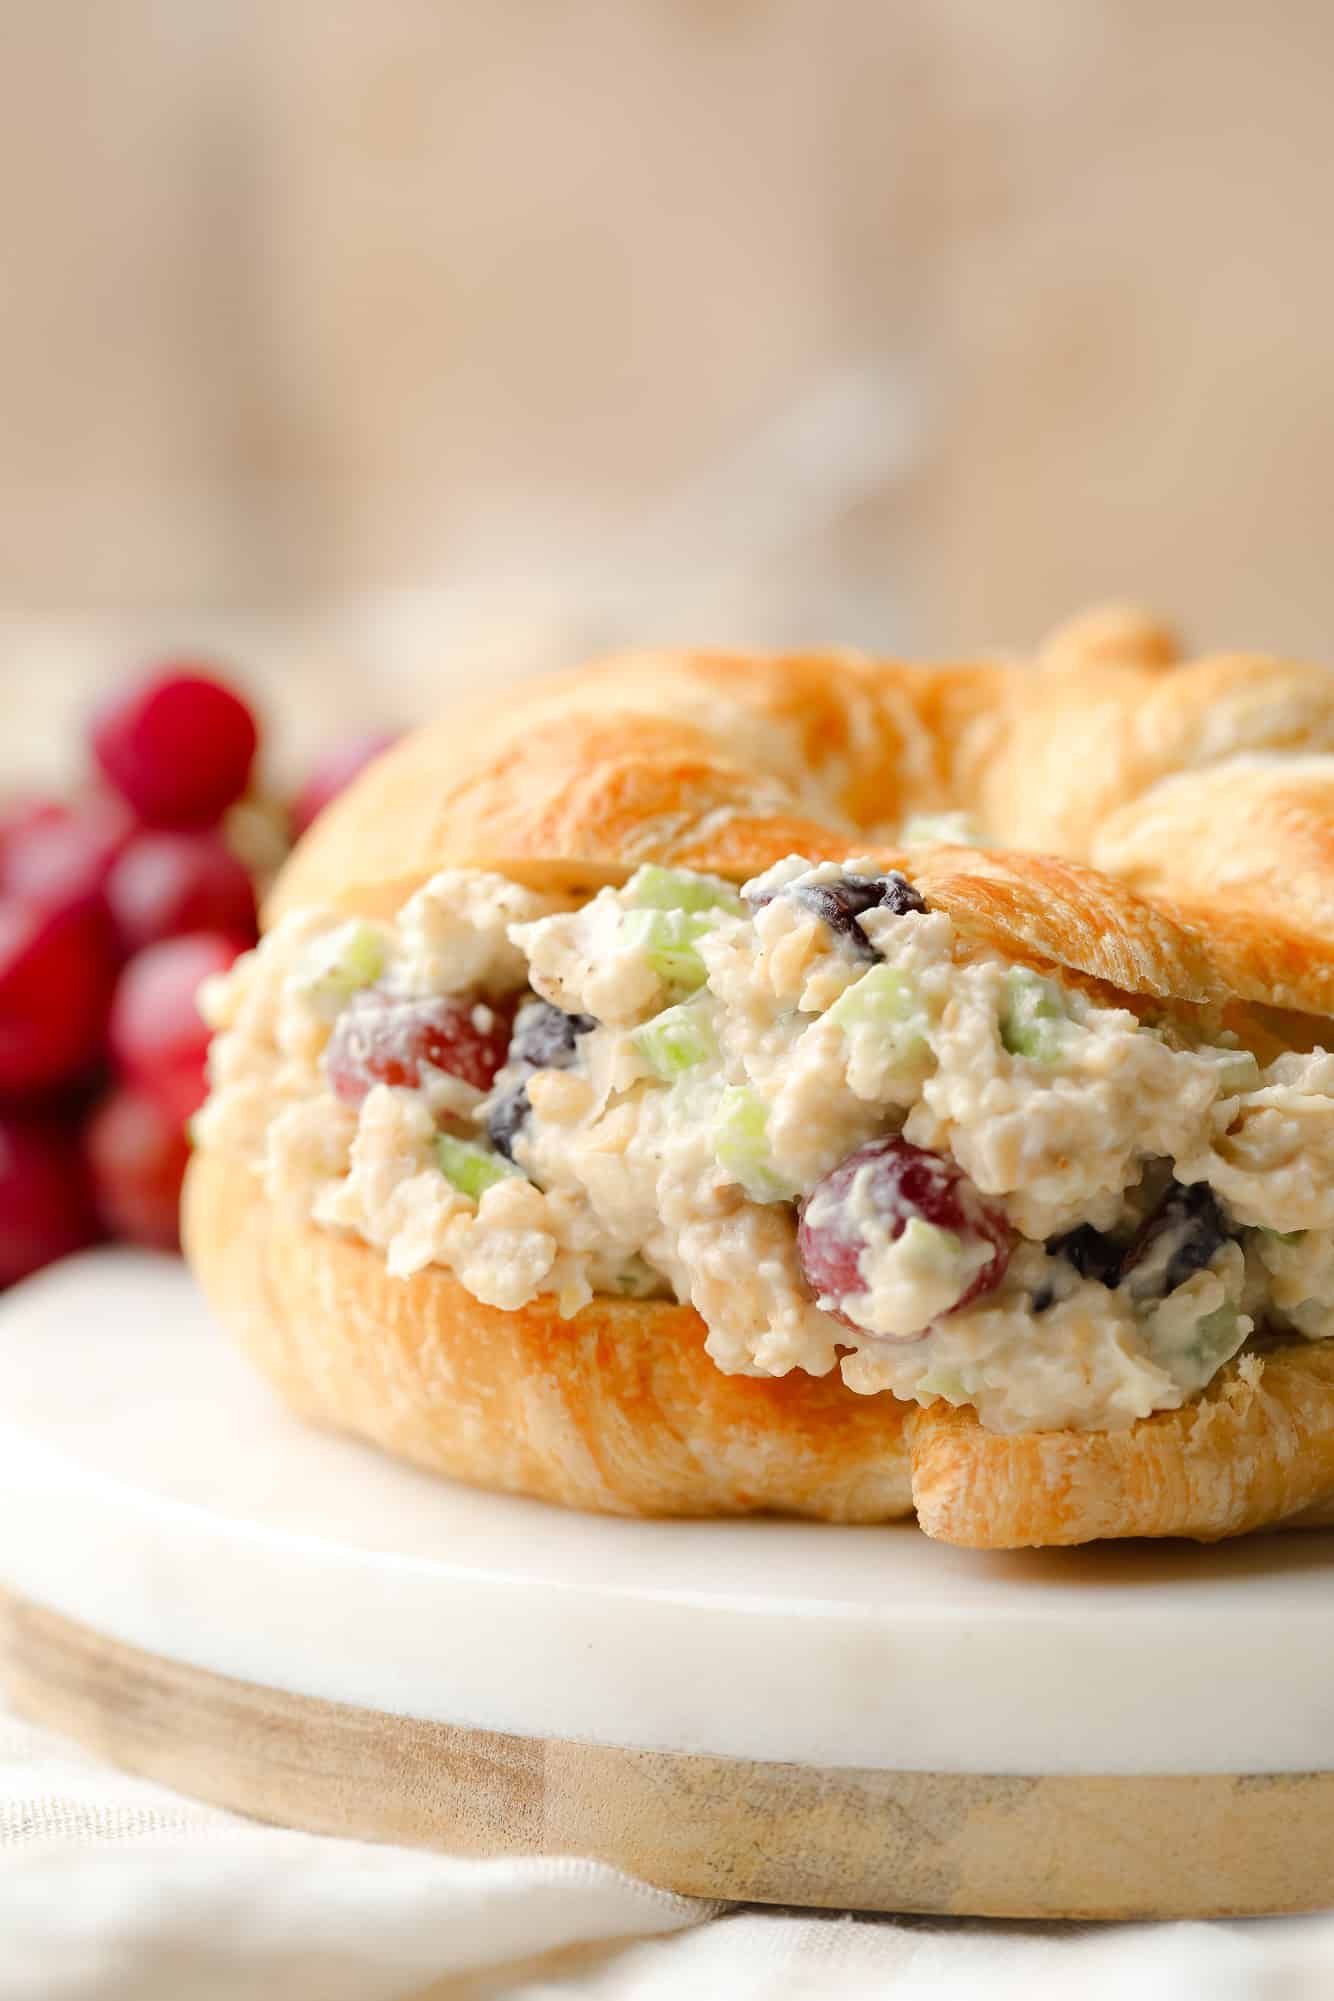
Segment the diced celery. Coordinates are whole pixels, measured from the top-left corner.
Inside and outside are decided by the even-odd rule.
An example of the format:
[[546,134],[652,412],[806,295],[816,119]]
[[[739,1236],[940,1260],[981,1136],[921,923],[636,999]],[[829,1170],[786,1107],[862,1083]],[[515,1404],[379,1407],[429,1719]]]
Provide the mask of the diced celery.
[[845,990],[827,1011],[827,1019],[845,1027],[867,1023],[877,1025],[903,1025],[923,1013],[916,984],[906,973],[888,964],[880,964],[870,969]]
[[646,909],[630,911],[623,921],[623,935],[632,947],[642,951],[649,965],[668,984],[684,992],[695,991],[704,984],[707,976],[704,964],[695,948],[695,943],[710,927],[706,916],[681,910]]
[[642,951],[653,970],[671,986],[683,992],[693,992],[706,982],[706,970],[694,943],[710,929],[714,913],[740,914],[744,907],[733,889],[718,878],[650,864],[640,867],[627,888],[633,906],[624,920],[624,934],[630,943]]
[[1206,1372],[1206,1380],[1235,1353],[1242,1340],[1238,1308],[1230,1302],[1226,1302],[1197,1323],[1194,1339],[1188,1351],[1189,1358]]
[[709,1060],[717,1054],[718,1048],[708,1010],[697,1001],[671,1006],[631,1032],[630,1040],[653,1074],[665,1081],[671,1081],[683,1072]]
[[1183,1382],[1198,1388],[1207,1383],[1241,1346],[1250,1322],[1243,1319],[1235,1302],[1227,1300],[1192,1323],[1180,1321],[1163,1306],[1148,1317],[1149,1345],[1156,1361]]
[[722,1091],[714,1121],[713,1136],[715,1155],[721,1167],[739,1184],[750,1199],[762,1203],[793,1200],[797,1191],[773,1170],[767,1134],[768,1105],[750,1086],[728,1086]]
[[903,1062],[913,1061],[926,1050],[928,1015],[916,982],[901,969],[882,963],[865,972],[829,1007],[826,1018],[846,1032],[865,1025],[888,1039]]
[[315,943],[307,953],[297,976],[298,989],[321,1008],[335,1010],[356,991],[374,984],[384,970],[385,948],[383,935],[368,923],[355,920],[339,927]]
[[1060,990],[1055,984],[1026,967],[1016,966],[1009,969],[1006,982],[1007,990],[999,1024],[1002,1044],[1010,1054],[1024,1056],[1048,1065],[1058,1063],[1063,1052],[1065,1031],[1069,1020]]
[[923,1271],[950,1273],[958,1266],[963,1250],[962,1240],[957,1233],[932,1224],[919,1216],[909,1219],[897,1242],[897,1246],[910,1264]]
[[638,870],[628,886],[634,906],[645,909],[690,911],[695,912],[717,908],[741,915],[744,906],[733,888],[718,878],[682,869],[674,869],[647,863]]
[[521,1169],[500,1154],[481,1144],[463,1140],[448,1134],[438,1134],[435,1141],[436,1160],[443,1174],[462,1193],[476,1202],[487,1189],[507,1178],[524,1178]]

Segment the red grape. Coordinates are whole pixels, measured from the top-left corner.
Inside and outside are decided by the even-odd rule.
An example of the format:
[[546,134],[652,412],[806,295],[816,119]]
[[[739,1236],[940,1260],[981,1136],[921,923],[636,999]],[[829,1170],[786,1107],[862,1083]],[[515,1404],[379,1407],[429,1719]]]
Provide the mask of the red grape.
[[190,1151],[181,1122],[166,1111],[151,1092],[134,1085],[122,1085],[114,1090],[95,1111],[85,1135],[85,1145],[101,1217],[113,1234],[148,1248],[172,1250],[179,1246],[179,1194]]
[[256,898],[252,881],[245,867],[216,832],[148,831],[134,837],[114,864],[106,884],[107,903],[123,949],[129,954],[166,938],[197,931],[223,932],[253,942],[257,934]]
[[210,826],[246,788],[258,741],[255,719],[242,699],[226,685],[191,666],[173,666],[103,707],[92,721],[92,751],[104,773],[147,825],[177,828]]
[[64,822],[70,817],[70,809],[63,801],[39,797],[29,797],[14,800],[0,812],[0,874],[2,871],[11,842],[36,828]]
[[149,945],[127,964],[117,986],[110,1016],[110,1045],[121,1072],[155,1095],[177,1117],[201,1101],[204,1094],[204,1064],[210,1034],[194,999],[202,979],[229,967],[245,947],[244,941],[216,933],[199,932]]
[[37,907],[52,911],[92,902],[101,895],[109,872],[133,831],[133,820],[121,801],[108,797],[92,798],[71,809],[45,813],[12,832],[0,855],[0,881],[7,892]]
[[104,912],[93,904],[45,913],[10,897],[0,897],[0,1094],[25,1095],[66,1083],[86,1070],[102,1052],[115,963],[109,923]]
[[16,1282],[47,1264],[95,1242],[99,1233],[89,1182],[76,1139],[66,1124],[10,1112],[0,1112],[0,1287]]
[[202,1057],[197,1056],[191,1060],[156,1070],[144,1085],[171,1123],[182,1129],[204,1102],[208,1094],[206,1063]]
[[299,836],[325,807],[371,762],[398,740],[392,733],[367,732],[345,740],[323,753],[315,765],[293,804],[291,817],[293,832]]
[[[985,1201],[953,1159],[916,1147],[896,1136],[870,1142],[852,1153],[821,1180],[803,1203],[797,1232],[801,1270],[827,1312],[860,1332],[866,1331],[840,1309],[839,1302],[868,1290],[859,1265],[865,1242],[848,1199],[854,1180],[864,1168],[870,1171],[859,1190],[894,1242],[915,1218],[955,1234],[970,1248],[981,1242],[991,1247],[991,1257],[947,1310],[955,1312],[1000,1283],[1010,1261],[1011,1231],[1002,1209]],[[818,1197],[820,1221],[812,1222],[810,1213]]]
[[357,1105],[377,1083],[415,1088],[423,1084],[423,1066],[444,1071],[485,1092],[506,1060],[512,1013],[471,997],[400,998],[376,987],[356,994],[339,1015],[326,1052],[326,1068],[334,1093],[345,1102]]

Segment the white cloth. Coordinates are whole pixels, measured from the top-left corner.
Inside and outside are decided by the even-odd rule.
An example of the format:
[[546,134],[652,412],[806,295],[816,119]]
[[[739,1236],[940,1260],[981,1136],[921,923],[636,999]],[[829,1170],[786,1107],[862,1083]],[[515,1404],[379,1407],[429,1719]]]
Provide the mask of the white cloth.
[[271,1830],[103,1768],[72,1746],[0,1713],[0,2001],[493,2001],[824,2001],[1122,2001],[1327,2001],[1334,1989],[1334,1918],[1104,1929],[861,1917],[727,1908],[670,1896],[599,1865],[575,1860],[471,1861]]

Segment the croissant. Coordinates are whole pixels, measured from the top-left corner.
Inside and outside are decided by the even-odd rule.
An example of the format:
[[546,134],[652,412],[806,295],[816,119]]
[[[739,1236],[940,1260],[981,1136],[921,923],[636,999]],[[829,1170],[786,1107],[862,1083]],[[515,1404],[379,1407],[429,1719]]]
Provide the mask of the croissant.
[[1112,609],[1063,626],[1032,660],[921,666],[848,657],[645,653],[598,663],[445,716],[378,760],[301,841],[271,893],[261,946],[205,998],[217,1031],[184,1208],[187,1253],[222,1322],[299,1413],[462,1481],[605,1512],[705,1516],[770,1511],[862,1524],[915,1515],[928,1536],[991,1549],[1134,1536],[1224,1537],[1323,1513],[1334,1494],[1334,1160],[1334,833],[1334,675],[1254,654],[1182,661],[1172,632],[1141,613]]

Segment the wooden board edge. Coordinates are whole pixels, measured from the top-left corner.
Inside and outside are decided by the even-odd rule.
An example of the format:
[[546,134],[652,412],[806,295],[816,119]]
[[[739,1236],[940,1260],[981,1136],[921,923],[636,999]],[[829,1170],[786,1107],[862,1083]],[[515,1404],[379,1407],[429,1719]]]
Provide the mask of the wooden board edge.
[[316,1832],[471,1855],[574,1854],[605,1861],[670,1891],[725,1900],[958,1916],[1081,1919],[1265,1915],[1334,1905],[1334,1773],[1070,1777],[875,1771],[775,1763],[531,1738],[381,1713],[241,1681],[141,1651],[30,1602],[0,1594],[0,1664],[13,1706],[33,1721],[69,1736],[114,1765],[257,1819]]

